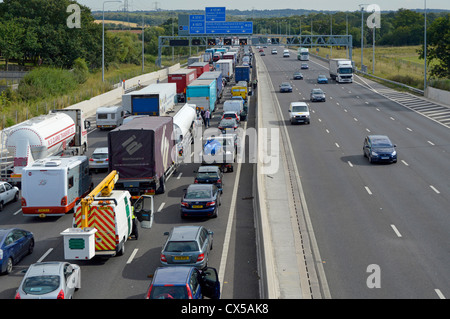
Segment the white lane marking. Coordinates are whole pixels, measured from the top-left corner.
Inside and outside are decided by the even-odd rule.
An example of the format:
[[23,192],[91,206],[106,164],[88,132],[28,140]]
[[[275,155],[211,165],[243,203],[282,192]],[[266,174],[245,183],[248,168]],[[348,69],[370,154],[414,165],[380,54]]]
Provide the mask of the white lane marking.
[[409,166],[409,165],[406,161],[402,160],[401,161],[404,165]]
[[131,255],[127,261],[127,264],[130,264],[134,258],[138,250],[138,248],[135,248]]
[[430,188],[435,192],[438,194],[440,194],[440,191],[437,189],[432,185],[430,185]]
[[411,132],[412,132],[412,128],[411,130],[409,127],[406,127],[407,130]]
[[20,211],[21,213],[21,209],[17,210],[14,214],[13,212],[13,215],[17,215]]
[[433,142],[429,141],[427,141],[430,145],[434,146],[435,144]]
[[340,147],[338,143],[335,143],[336,147],[340,148],[338,147]]
[[46,253],[37,261],[38,263],[43,261],[53,250],[53,248],[49,248],[51,249],[48,249]]
[[353,167],[353,163],[352,165],[351,161],[348,161],[349,166],[352,167]]
[[182,175],[182,172],[178,174],[180,175],[177,176],[178,181],[181,177]]
[[436,294],[437,294],[440,299],[446,299],[442,292],[438,289],[435,289]]
[[372,195],[372,193],[370,189],[368,188],[370,187],[365,186],[365,188],[368,194],[371,195]]
[[394,231],[398,237],[402,237],[402,236],[398,230],[395,225],[391,224],[391,227]]
[[158,209],[157,212],[160,212],[163,208],[165,206],[165,202],[161,203],[161,204]]

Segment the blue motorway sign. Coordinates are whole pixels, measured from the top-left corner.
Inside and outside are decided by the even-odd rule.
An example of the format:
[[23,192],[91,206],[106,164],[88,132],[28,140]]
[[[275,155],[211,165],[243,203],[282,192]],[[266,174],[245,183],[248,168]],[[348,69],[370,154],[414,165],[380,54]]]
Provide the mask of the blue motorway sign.
[[189,33],[192,34],[204,34],[205,32],[205,15],[190,15],[189,18]]
[[217,21],[225,22],[226,20],[226,12],[225,14],[226,8],[224,7],[206,7],[205,9],[205,13],[206,21],[209,22],[219,22]]
[[[253,33],[253,22],[206,22],[206,33],[209,34],[251,34]],[[192,35],[192,30],[191,33]]]

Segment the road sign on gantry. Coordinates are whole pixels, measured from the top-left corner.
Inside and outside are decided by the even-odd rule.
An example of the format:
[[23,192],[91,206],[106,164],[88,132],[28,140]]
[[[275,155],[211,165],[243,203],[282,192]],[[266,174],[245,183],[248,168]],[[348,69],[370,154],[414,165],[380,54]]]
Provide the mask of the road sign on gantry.
[[205,20],[208,22],[219,22],[217,21],[225,22],[226,20],[226,15],[225,11],[226,11],[225,7],[206,7],[205,10]]
[[189,34],[204,34],[205,32],[205,15],[190,15],[189,18]]
[[253,34],[253,22],[208,22],[205,27],[206,33],[211,34]]

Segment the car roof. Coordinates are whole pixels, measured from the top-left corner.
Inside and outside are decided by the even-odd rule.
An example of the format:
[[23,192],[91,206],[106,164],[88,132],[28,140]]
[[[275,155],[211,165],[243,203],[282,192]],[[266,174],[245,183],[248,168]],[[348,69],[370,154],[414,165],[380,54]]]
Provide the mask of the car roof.
[[180,266],[176,267],[158,267],[155,272],[152,283],[153,285],[180,284],[184,285],[187,281],[194,267]]
[[391,142],[390,141],[390,140],[388,136],[384,135],[369,135],[368,138],[370,138],[372,140],[382,140]]
[[197,235],[202,228],[202,226],[188,225],[186,226],[178,226],[173,228],[171,232],[170,239],[172,241],[178,241],[195,240],[197,236]]
[[198,170],[198,172],[219,172],[220,170],[220,168],[219,167],[214,165],[209,165],[211,166],[200,166]]
[[108,153],[108,148],[106,147],[99,147],[101,148],[96,148],[93,153]]
[[307,103],[303,102],[291,102],[291,105],[294,106],[308,106]]
[[212,184],[190,184],[188,187],[188,189],[192,190],[201,189],[211,189],[215,186]]
[[60,271],[61,267],[66,263],[64,262],[41,262],[39,263],[31,264],[27,272],[27,276],[32,277],[30,276],[51,275],[56,275],[60,274]]

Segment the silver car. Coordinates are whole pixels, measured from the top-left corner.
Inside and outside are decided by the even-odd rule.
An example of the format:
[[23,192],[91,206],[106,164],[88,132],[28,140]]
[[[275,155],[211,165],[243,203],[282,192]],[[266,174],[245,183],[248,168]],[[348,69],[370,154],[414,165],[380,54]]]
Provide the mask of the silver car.
[[79,266],[75,264],[71,264],[67,262],[43,262],[33,264],[29,267],[16,293],[15,299],[72,299],[75,291],[81,287],[81,271]]
[[108,148],[106,147],[102,147],[100,148],[96,148],[93,153],[89,160],[89,166],[90,170],[95,170],[96,172],[100,169],[107,169],[109,168],[108,159]]
[[0,211],[2,211],[4,207],[8,202],[13,201],[17,201],[19,198],[19,189],[16,187],[6,182],[0,182]]
[[173,228],[170,233],[168,232],[163,234],[168,236],[168,238],[162,249],[160,259],[162,266],[176,266],[180,265],[189,266],[193,266],[199,269],[205,268],[207,265],[209,252],[212,248],[213,238],[213,232],[202,226],[179,226]]

